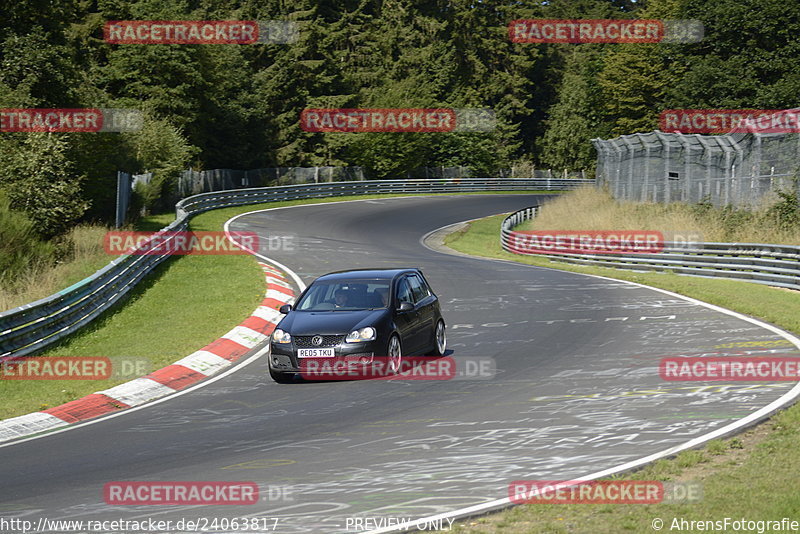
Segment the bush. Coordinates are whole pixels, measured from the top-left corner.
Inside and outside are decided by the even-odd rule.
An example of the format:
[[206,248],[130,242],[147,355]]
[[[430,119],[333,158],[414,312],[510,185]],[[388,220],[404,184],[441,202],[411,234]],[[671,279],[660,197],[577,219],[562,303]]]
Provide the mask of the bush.
[[795,186],[789,190],[785,191],[777,191],[778,200],[775,204],[771,206],[767,212],[767,216],[773,218],[776,226],[782,230],[787,231],[791,231],[800,228],[800,192],[796,183]]
[[164,120],[156,118],[149,114],[145,114],[144,126],[140,131],[131,135],[131,141],[142,170],[153,173],[152,179],[134,190],[132,205],[134,216],[138,215],[137,209],[142,205],[147,213],[172,209],[177,199],[172,191],[179,173],[190,165],[191,160],[198,154],[199,149],[188,143],[181,129]]
[[73,173],[71,161],[67,158],[68,142],[62,135],[50,133],[29,133],[22,138],[11,154],[4,158],[4,164],[0,169],[0,182],[4,187],[11,208],[25,213],[32,222],[34,230],[43,240],[63,235],[71,229],[89,207],[89,202],[83,199],[81,186],[84,176]]
[[4,192],[0,191],[0,284],[4,287],[10,287],[15,285],[19,277],[28,270],[50,266],[54,262],[56,250],[55,245],[40,239],[34,223],[29,217],[22,213],[11,209],[9,200]]

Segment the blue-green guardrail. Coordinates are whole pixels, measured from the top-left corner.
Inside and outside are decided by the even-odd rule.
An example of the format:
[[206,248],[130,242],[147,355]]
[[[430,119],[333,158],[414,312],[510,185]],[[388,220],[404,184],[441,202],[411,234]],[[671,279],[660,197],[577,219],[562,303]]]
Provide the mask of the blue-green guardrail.
[[[84,327],[112,306],[169,255],[133,254],[120,257],[81,282],[46,298],[0,313],[0,358],[24,356],[41,350]],[[159,232],[174,232],[187,230],[190,216],[209,210],[232,206],[288,200],[356,195],[406,193],[449,193],[538,190],[563,190],[594,183],[591,179],[542,179],[462,178],[458,179],[395,180],[320,183],[231,190],[198,194],[182,200],[176,205],[177,219]]]
[[540,206],[532,206],[513,213],[503,220],[500,237],[503,249],[514,254],[537,255],[563,262],[644,271],[670,271],[675,273],[702,277],[735,279],[791,289],[800,290],[800,246],[772,244],[746,243],[687,242],[664,241],[659,252],[647,253],[613,253],[591,254],[566,252],[542,254],[540,249],[536,253],[526,244],[531,235],[513,230],[520,224],[535,217]]

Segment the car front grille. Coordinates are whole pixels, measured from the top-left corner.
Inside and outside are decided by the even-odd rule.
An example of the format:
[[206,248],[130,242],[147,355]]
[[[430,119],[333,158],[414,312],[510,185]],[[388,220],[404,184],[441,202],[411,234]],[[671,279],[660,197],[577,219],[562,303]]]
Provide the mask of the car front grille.
[[296,347],[303,348],[320,348],[333,347],[343,342],[345,336],[341,335],[322,335],[322,343],[318,345],[313,345],[312,340],[315,336],[294,336],[294,342]]

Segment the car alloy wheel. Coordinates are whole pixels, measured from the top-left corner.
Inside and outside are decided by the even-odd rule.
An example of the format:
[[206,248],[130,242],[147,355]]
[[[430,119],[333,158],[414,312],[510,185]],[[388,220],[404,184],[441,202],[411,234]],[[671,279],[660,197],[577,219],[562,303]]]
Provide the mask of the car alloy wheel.
[[402,362],[402,352],[400,340],[395,334],[390,338],[387,352],[388,354],[388,369],[391,374],[396,374],[400,371]]
[[446,331],[444,322],[440,319],[437,323],[435,331],[435,353],[437,356],[441,356],[445,354],[446,350]]

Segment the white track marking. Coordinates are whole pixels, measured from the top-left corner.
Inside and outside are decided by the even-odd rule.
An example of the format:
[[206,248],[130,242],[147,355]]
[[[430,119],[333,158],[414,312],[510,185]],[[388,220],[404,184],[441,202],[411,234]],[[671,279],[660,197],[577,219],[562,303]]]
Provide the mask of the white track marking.
[[144,404],[149,401],[175,392],[176,390],[153,380],[149,378],[141,377],[96,393],[105,395],[114,400],[129,406],[136,406]]
[[3,427],[0,431],[0,440],[6,441],[21,436],[30,434],[33,427],[37,433],[60,427],[69,425],[68,422],[50,414],[42,412],[35,412],[8,419],[3,421]]
[[102,422],[112,418],[118,417],[168,401],[189,393],[195,390],[211,384],[229,375],[254,362],[266,352],[269,347],[264,347],[255,354],[228,370],[186,389],[175,392],[165,397],[155,400],[143,405],[120,411],[81,423],[70,425],[66,428],[58,430],[41,435],[34,436],[16,441],[0,444],[0,448],[16,445],[36,439],[47,437],[86,426]]
[[207,351],[199,350],[171,365],[179,365],[204,375],[209,376],[215,373],[222,368],[230,366],[233,362]]
[[[705,434],[681,444],[641,458],[581,477],[571,477],[588,481],[631,470],[656,460],[675,455],[681,451],[697,447],[711,440],[735,433],[753,424],[795,401],[800,394],[800,381],[788,392],[769,404],[743,418],[709,433]],[[767,323],[740,313],[666,290],[638,283],[601,276],[569,271],[561,271],[588,277],[625,283],[655,291],[741,319],[766,329],[788,340],[800,350],[800,339],[792,334]],[[405,527],[387,527],[371,530],[364,534],[377,534],[408,531],[431,521],[450,519],[459,519],[502,509],[515,505],[507,497],[412,521]],[[506,263],[524,267],[532,267],[538,269],[547,269],[547,267],[529,265],[509,260],[471,256],[456,252],[455,255],[476,259]],[[427,249],[443,254],[449,253],[429,247],[424,241],[427,237],[436,232],[459,223],[444,226],[425,235],[420,241]]]

